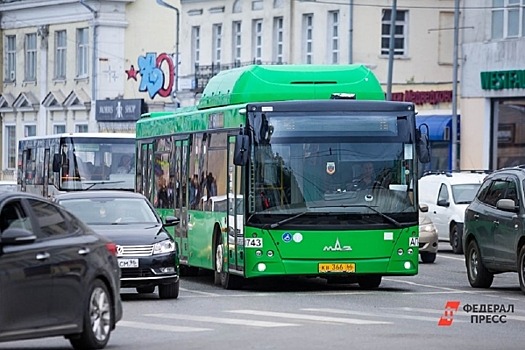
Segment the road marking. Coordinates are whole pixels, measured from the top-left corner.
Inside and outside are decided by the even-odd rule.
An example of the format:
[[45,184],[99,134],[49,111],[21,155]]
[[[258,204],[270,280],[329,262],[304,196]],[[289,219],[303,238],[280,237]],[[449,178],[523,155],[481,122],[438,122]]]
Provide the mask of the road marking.
[[161,318],[172,319],[179,319],[187,321],[187,320],[204,322],[224,324],[249,326],[256,327],[267,327],[265,328],[277,327],[300,326],[299,324],[285,323],[263,321],[255,320],[241,319],[225,318],[219,317],[203,316],[179,314],[149,314],[145,316]]
[[192,290],[184,288],[180,288],[180,290],[185,292],[192,293],[208,297],[217,297],[221,296],[220,294],[208,292],[200,291],[196,290]]
[[443,255],[439,254],[438,256],[440,259],[443,258],[450,259],[454,260],[463,261],[465,260],[463,255],[460,256],[462,257],[457,257],[453,256]]
[[194,332],[211,331],[214,329],[179,326],[160,324],[155,324],[142,322],[126,321],[121,321],[117,322],[119,327],[125,327],[141,329],[156,330],[162,331],[177,332]]
[[[315,308],[306,308],[301,310],[312,312],[320,312],[336,314],[343,315],[350,315],[370,317],[385,317],[403,319],[407,319],[423,321],[437,322],[438,318],[434,317],[420,316],[405,315],[393,314],[382,313],[378,314],[363,312],[347,310],[332,309],[326,308],[317,309]],[[442,310],[438,313],[442,314],[443,312]]]
[[269,311],[247,310],[231,310],[227,312],[242,314],[283,318],[304,320],[322,322],[333,323],[356,324],[382,324],[380,325],[388,324],[392,324],[392,322],[378,321],[364,320],[360,319],[346,318],[332,317],[311,315],[303,314],[289,313],[273,312]]

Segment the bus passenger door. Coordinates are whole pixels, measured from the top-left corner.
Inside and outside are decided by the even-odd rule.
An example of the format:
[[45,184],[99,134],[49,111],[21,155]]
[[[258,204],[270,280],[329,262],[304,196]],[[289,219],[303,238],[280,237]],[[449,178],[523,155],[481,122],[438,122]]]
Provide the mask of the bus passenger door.
[[230,135],[228,145],[228,207],[227,223],[228,231],[228,238],[229,246],[228,263],[229,271],[236,270],[244,274],[244,225],[245,215],[243,191],[243,183],[244,177],[243,175],[244,167],[233,165],[235,142],[235,137]]
[[27,167],[28,149],[24,149],[22,153],[21,166],[21,171],[19,171],[19,175],[21,176],[20,183],[20,189],[22,192],[26,192],[26,181]]
[[180,224],[174,229],[174,237],[179,249],[179,259],[182,264],[187,264],[189,257],[188,234],[188,213],[187,192],[188,180],[189,176],[188,171],[189,143],[189,139],[175,140],[175,152],[173,161],[175,162],[174,170],[175,172],[174,194],[175,198],[175,210],[174,215],[180,219]]
[[44,155],[43,164],[41,164],[42,170],[43,172],[41,181],[42,181],[43,188],[42,189],[42,193],[43,197],[47,198],[49,195],[49,176],[50,170],[49,166],[50,162],[50,149],[45,147],[44,151]]

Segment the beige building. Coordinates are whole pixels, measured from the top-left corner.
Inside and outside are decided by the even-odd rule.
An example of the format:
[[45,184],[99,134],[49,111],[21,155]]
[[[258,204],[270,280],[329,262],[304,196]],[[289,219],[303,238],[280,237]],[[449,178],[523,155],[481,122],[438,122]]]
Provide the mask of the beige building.
[[498,2],[466,0],[462,3],[465,8],[462,20],[462,68],[461,72],[462,90],[461,103],[462,107],[461,160],[463,166],[480,169],[492,169],[525,164],[525,1],[504,1]]
[[[3,58],[3,81],[0,97],[1,128],[0,163],[2,174],[13,174],[16,167],[17,140],[25,136],[67,132],[95,132],[134,131],[134,124],[142,112],[171,109],[178,105],[191,105],[195,103],[208,79],[220,70],[252,63],[264,64],[299,63],[332,64],[364,63],[371,68],[388,91],[390,21],[392,0],[349,1],[340,3],[331,1],[244,0],[186,0],[176,1],[102,0],[21,0],[0,2]],[[396,9],[394,58],[391,82],[392,99],[414,101],[422,114],[434,114],[450,119],[452,95],[452,50],[453,0],[420,0],[415,7],[413,0],[398,0]],[[445,132],[440,136],[447,142]]]

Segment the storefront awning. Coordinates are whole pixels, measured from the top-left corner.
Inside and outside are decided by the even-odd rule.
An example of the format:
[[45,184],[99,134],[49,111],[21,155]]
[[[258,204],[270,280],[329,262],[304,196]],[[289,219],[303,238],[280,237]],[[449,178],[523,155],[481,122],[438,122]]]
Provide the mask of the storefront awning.
[[[416,115],[416,123],[418,128],[422,124],[427,124],[429,129],[429,139],[432,141],[451,141],[452,121],[452,115]],[[459,120],[459,114],[457,119]],[[458,130],[458,136],[459,134],[459,128]]]

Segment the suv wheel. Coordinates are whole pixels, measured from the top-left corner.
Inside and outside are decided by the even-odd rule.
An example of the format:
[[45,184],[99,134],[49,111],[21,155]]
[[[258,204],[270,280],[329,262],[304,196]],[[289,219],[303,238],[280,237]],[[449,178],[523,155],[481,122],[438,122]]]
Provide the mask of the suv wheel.
[[462,238],[459,231],[458,233],[458,229],[457,225],[453,225],[451,229],[450,236],[450,243],[452,247],[453,252],[456,254],[463,254],[462,239]]
[[520,287],[523,293],[525,293],[525,245],[523,245],[520,250],[519,252],[518,259],[518,266],[517,271],[518,271]]
[[472,240],[468,245],[466,253],[466,264],[468,279],[471,286],[475,288],[489,288],[493,281],[494,275],[486,269],[486,268],[483,264],[479,248],[476,241]]

